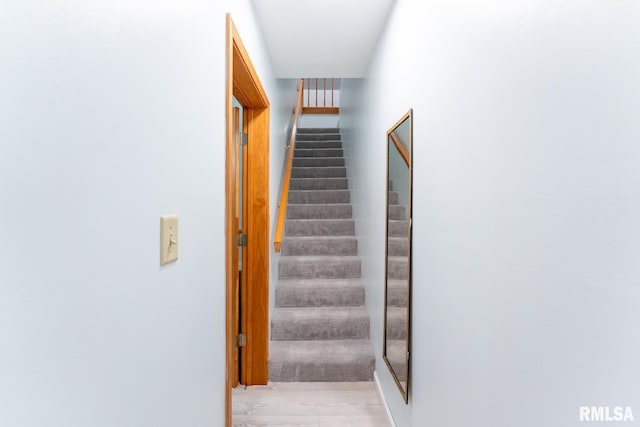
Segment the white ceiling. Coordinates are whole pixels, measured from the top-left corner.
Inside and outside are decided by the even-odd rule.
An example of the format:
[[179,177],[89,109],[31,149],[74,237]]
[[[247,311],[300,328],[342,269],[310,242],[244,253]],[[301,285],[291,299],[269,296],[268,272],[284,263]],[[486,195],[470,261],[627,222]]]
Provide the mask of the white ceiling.
[[370,59],[391,7],[395,0],[251,0],[264,36],[272,65],[277,78],[326,77],[359,78],[365,76]]

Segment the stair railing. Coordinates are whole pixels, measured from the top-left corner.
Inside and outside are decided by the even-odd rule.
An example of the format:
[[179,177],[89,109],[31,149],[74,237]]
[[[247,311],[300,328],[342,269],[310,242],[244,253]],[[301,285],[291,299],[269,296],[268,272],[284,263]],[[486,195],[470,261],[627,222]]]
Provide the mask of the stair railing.
[[282,185],[278,216],[275,233],[274,242],[274,246],[275,252],[280,252],[284,229],[284,225],[286,214],[290,181],[295,146],[295,142],[299,118],[302,113],[304,92],[304,80],[301,78],[298,86],[298,93],[290,139],[287,148],[287,157],[285,167],[285,171]]
[[405,147],[400,141],[395,132],[391,132],[390,136],[394,144],[402,158],[408,167],[412,166],[411,165],[410,156],[408,151]]
[[[321,78],[323,79],[315,78],[316,79],[307,78],[305,83],[306,93],[302,114],[339,114],[339,108],[336,104],[338,102],[334,99],[336,90],[335,89],[335,78]],[[315,88],[315,97],[312,89],[313,85]],[[326,99],[329,95],[330,100]],[[330,89],[327,87],[330,83]]]

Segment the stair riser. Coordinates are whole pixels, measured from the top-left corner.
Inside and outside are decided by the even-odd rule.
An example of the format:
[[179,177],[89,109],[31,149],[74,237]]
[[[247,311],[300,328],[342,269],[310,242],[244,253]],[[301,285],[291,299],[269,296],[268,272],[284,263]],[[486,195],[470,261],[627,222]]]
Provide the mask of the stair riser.
[[388,213],[389,217],[388,218],[392,220],[403,220],[407,219],[406,208],[405,206],[401,205],[390,205],[388,209]]
[[324,205],[301,205],[289,204],[287,208],[287,219],[348,219],[352,217],[352,208],[350,204]]
[[349,188],[347,178],[292,178],[290,181],[290,191],[305,190],[322,190],[345,189]]
[[290,257],[281,257],[278,267],[279,271],[279,278],[284,279],[290,278],[293,279],[309,279],[318,278],[323,279],[342,278],[346,279],[353,278],[359,278],[361,273],[361,267],[360,260],[344,259],[346,260],[317,262],[318,261],[303,261],[298,258],[291,260]]
[[386,343],[387,346],[386,353],[388,359],[395,371],[399,381],[405,381],[407,372],[407,344],[406,339],[402,339],[398,340],[388,339]]
[[275,291],[275,303],[276,307],[353,307],[365,305],[365,291],[364,287],[332,288],[297,288],[292,286],[282,287],[278,286]]
[[388,230],[389,236],[394,237],[408,237],[408,221],[390,221],[388,225]]
[[294,158],[319,157],[343,157],[343,150],[341,149],[330,148],[330,149],[323,148],[303,149],[296,148],[294,151]]
[[307,362],[269,361],[269,379],[273,382],[348,382],[373,381],[373,373],[375,366],[375,359],[370,358],[362,361],[351,361],[331,364],[325,363]]
[[305,191],[295,190],[289,192],[288,204],[331,204],[350,203],[350,194],[349,190],[307,190]]
[[355,233],[355,225],[353,220],[305,221],[296,221],[290,220],[285,222],[285,236],[353,236]]
[[295,149],[327,149],[331,148],[336,149],[342,149],[342,142],[339,140],[315,141],[296,140]]
[[394,363],[392,360],[391,362],[398,379],[398,381],[402,382],[407,381],[407,364],[406,362]]
[[388,202],[390,205],[394,205],[398,204],[399,197],[397,192],[390,191],[388,195]]
[[286,239],[282,242],[281,251],[282,256],[324,255],[337,256],[343,255],[346,256],[353,256],[357,255],[357,240],[354,238],[350,239],[338,238],[333,239],[309,240]]
[[390,307],[406,307],[408,303],[408,286],[406,283],[402,286],[397,285],[388,283],[387,296],[387,305]]
[[409,244],[407,239],[390,238],[388,241],[388,256],[408,256],[408,248]]
[[291,170],[291,178],[319,178],[342,177],[346,177],[346,167],[293,167]]
[[273,320],[271,326],[271,340],[277,340],[293,341],[302,340],[330,340],[353,339],[368,339],[369,335],[369,318],[365,317],[338,319],[324,318],[326,319],[293,319],[285,318]]
[[388,270],[387,274],[389,279],[402,279],[404,280],[408,279],[409,274],[408,267],[408,260],[405,258],[390,258],[388,262]]
[[296,141],[319,141],[336,140],[340,140],[340,133],[316,133],[312,134],[306,133],[298,133],[296,136]]
[[406,339],[407,335],[407,325],[406,320],[397,318],[388,318],[386,328],[387,339],[398,340],[402,340]]
[[300,158],[294,158],[292,166],[295,167],[345,167],[345,161],[343,157],[302,157]]
[[316,134],[320,133],[323,134],[339,134],[341,129],[333,127],[335,128],[298,128],[297,130],[297,134]]

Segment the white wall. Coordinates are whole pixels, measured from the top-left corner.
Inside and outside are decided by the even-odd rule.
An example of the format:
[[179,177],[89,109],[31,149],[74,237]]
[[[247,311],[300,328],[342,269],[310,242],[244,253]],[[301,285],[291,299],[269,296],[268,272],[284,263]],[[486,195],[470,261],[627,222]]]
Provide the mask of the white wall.
[[[223,425],[224,411],[224,174],[225,12],[230,11],[271,99],[273,129],[284,129],[283,106],[248,1],[199,1],[99,0],[91,2],[32,0],[2,3],[0,17],[0,118],[0,291],[0,426],[115,426],[158,427]],[[165,214],[179,214],[180,250],[178,263],[159,268],[159,216]]]
[[409,108],[414,107],[414,251],[412,380],[409,405],[404,405],[379,357],[376,369],[398,426],[515,426],[579,426],[579,406],[632,406],[636,420],[640,419],[640,289],[640,124],[637,105],[640,98],[640,57],[636,54],[640,36],[640,4],[634,1],[556,0],[427,1],[397,0],[365,81],[343,81],[341,125],[344,129],[357,226],[363,252],[368,305],[372,313],[372,337],[377,350],[381,345],[383,287],[385,131]]
[[331,114],[305,114],[300,117],[299,126],[302,128],[332,128],[339,127],[339,122],[340,116]]

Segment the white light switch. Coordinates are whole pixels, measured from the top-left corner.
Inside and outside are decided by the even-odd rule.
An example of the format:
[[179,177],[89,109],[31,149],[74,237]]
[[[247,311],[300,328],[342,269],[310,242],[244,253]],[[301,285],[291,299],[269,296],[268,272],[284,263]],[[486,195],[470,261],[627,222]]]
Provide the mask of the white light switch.
[[177,260],[178,254],[178,215],[170,215],[168,216],[161,216],[160,226],[161,230],[161,250],[160,265],[164,265]]

